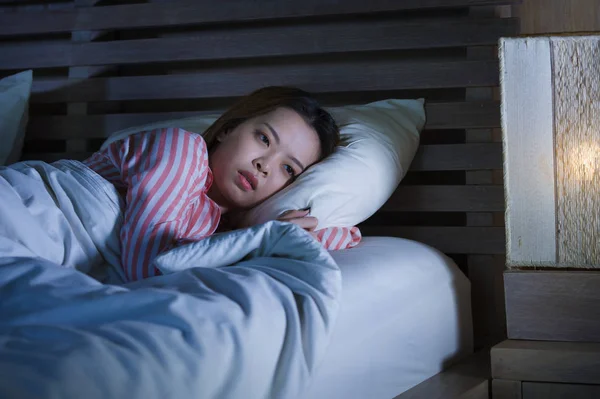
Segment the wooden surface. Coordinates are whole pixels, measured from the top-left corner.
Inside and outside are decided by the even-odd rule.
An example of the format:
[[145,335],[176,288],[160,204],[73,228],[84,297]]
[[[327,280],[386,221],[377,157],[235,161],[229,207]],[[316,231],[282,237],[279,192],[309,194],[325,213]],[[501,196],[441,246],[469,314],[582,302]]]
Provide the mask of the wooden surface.
[[311,92],[343,92],[360,91],[446,88],[497,85],[499,80],[497,62],[491,61],[437,61],[353,60],[320,62],[319,64],[301,63],[290,65],[250,66],[228,66],[208,69],[201,72],[177,75],[114,77],[86,79],[40,79],[33,82],[31,103],[50,103],[92,101],[151,100],[176,98],[180,99],[224,97],[245,95],[258,87],[272,85],[286,85],[297,86]]
[[523,389],[523,399],[595,399],[600,398],[600,385],[561,384],[548,383],[523,382],[522,391]]
[[[161,121],[185,118],[221,112],[223,110],[201,110],[197,111],[179,112],[129,113],[100,115],[72,116],[58,115],[54,116],[42,115],[32,116],[29,122],[29,130],[26,140],[32,140],[52,137],[56,139],[83,138],[105,138],[116,131],[135,126]],[[424,129],[429,130],[500,127],[499,101],[471,101],[469,102],[453,102],[429,103],[425,105],[427,120]],[[499,159],[497,154],[495,159]]]
[[507,340],[491,348],[491,356],[492,378],[521,381],[567,383],[580,384],[597,384],[600,380],[600,343],[581,343]]
[[[506,338],[502,273],[504,268],[505,256],[501,255],[488,255],[468,254],[467,259],[468,274],[471,282],[471,295],[472,301],[473,327],[476,347],[488,347],[500,342]],[[465,185],[473,187],[488,187],[502,195],[502,207],[494,210],[489,207],[477,209],[473,208],[466,216],[466,225],[473,227],[503,227],[503,222],[499,223],[494,213],[504,214],[504,192],[501,180],[496,180],[493,175],[498,174],[502,175],[502,168],[499,163],[497,168],[483,168],[479,170],[465,170]],[[492,145],[499,142],[498,126],[490,126],[483,128],[473,128],[465,130],[465,139],[467,143]],[[497,42],[491,44],[467,48],[467,59],[472,60],[494,59],[498,55]],[[466,88],[466,99],[470,101],[493,101],[499,99],[497,90],[491,87]],[[492,18],[503,12],[497,7],[471,7],[468,14],[474,18]],[[507,20],[511,14],[503,13]]]
[[[474,316],[474,334],[478,339],[479,344],[489,347],[506,339],[506,323],[503,273],[505,269],[505,259],[504,254],[470,254],[468,261],[469,278],[471,282],[472,312]],[[503,227],[494,226],[493,220],[487,223],[487,227],[503,231]]]
[[522,399],[522,385],[521,381],[517,381],[497,379],[492,379],[492,399]]
[[485,185],[473,186],[411,186],[401,185],[395,192],[382,208],[382,211],[420,211],[425,212],[430,211],[459,212],[467,210],[474,212],[496,211],[504,209],[504,200],[503,191],[501,186],[489,186]]
[[476,144],[462,144],[424,145],[420,147],[410,167],[411,170],[428,171],[455,170],[471,170],[492,169],[501,167],[502,163],[502,156],[501,145],[498,143],[478,143]]
[[281,19],[335,15],[362,14],[378,12],[388,12],[445,7],[453,7],[500,4],[514,4],[517,0],[405,0],[401,1],[373,0],[366,2],[359,0],[307,0],[303,1],[285,0],[265,1],[260,3],[243,0],[229,0],[225,6],[211,0],[180,0],[153,4],[138,4],[103,7],[56,13],[50,18],[42,14],[0,15],[0,36],[39,33],[67,32],[74,30],[105,30],[123,28],[137,28],[183,26],[193,24],[199,24]]
[[512,339],[546,340],[553,341],[587,341],[596,342],[600,341],[600,272],[572,271],[514,271],[505,273],[506,311],[508,337]]
[[489,380],[485,380],[480,382],[479,384],[475,386],[458,396],[457,399],[489,399],[489,384],[490,384]]
[[515,15],[521,22],[521,30],[522,34],[539,34],[573,32],[600,32],[600,2],[597,0],[522,0],[522,2],[513,6]]
[[434,376],[405,392],[395,397],[394,399],[476,399],[487,399],[488,387],[488,382],[490,375],[490,357],[489,350],[484,350],[474,354],[447,370]]
[[[100,67],[78,65],[70,67],[68,71],[68,76],[70,79],[81,78],[89,78],[95,74],[104,72],[108,67],[98,66]],[[89,42],[100,37],[102,33],[98,31],[75,31],[71,33],[71,40],[74,46],[81,45]],[[87,151],[87,141],[82,137],[74,137],[65,141],[65,148],[67,152]],[[88,104],[84,102],[67,104],[67,115],[71,116],[75,115],[80,116],[85,116],[88,112]],[[86,0],[76,0],[72,3],[73,9],[92,6],[98,1]],[[10,57],[10,52],[5,49],[2,51]],[[34,54],[29,57],[35,58]],[[23,48],[22,45],[17,47]]]
[[[122,64],[227,59],[336,53],[365,51],[400,50],[453,47],[467,44],[474,45],[494,44],[499,37],[513,33],[518,21],[514,19],[470,19],[458,17],[434,21],[430,20],[398,22],[394,20],[349,22],[323,25],[315,24],[296,26],[257,26],[217,31],[203,30],[181,37],[100,42],[81,44],[64,43],[23,46],[17,44],[2,46],[3,56],[0,60],[0,68],[9,69],[93,65]],[[471,34],[475,29],[479,35]],[[321,40],[325,36],[329,40]]]
[[504,228],[500,227],[449,227],[443,226],[437,227],[431,226],[362,226],[361,231],[366,235],[372,235],[398,237],[411,239],[425,243],[438,249],[443,252],[457,254],[504,254]]

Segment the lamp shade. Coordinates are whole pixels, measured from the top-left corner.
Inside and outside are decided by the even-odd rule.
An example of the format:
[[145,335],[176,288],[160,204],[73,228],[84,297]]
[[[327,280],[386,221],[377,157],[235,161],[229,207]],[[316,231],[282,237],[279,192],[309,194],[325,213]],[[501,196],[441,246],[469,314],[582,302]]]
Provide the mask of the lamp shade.
[[501,39],[499,49],[501,72],[502,118],[506,207],[507,267],[526,266],[581,268],[600,268],[600,35],[590,36],[568,36]]

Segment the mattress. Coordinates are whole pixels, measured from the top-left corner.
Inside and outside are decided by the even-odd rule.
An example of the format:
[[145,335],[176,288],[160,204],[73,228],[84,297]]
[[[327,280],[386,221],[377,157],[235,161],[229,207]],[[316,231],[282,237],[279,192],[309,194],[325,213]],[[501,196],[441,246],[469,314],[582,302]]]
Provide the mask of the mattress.
[[423,244],[405,239],[386,237],[365,237],[360,245],[354,249],[332,252],[342,271],[343,282],[342,303],[335,330],[324,360],[303,398],[390,399],[436,374],[472,352],[472,325],[469,281],[450,258]]

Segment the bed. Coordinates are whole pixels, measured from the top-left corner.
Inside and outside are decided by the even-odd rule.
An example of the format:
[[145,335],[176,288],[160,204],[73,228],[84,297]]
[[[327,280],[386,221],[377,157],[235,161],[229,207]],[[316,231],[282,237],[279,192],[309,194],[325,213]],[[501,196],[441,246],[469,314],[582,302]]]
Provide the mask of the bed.
[[429,378],[474,351],[499,341],[504,336],[502,284],[504,248],[502,166],[496,44],[499,37],[516,35],[519,22],[508,12],[516,0],[338,1],[273,1],[260,4],[246,0],[225,2],[168,0],[122,1],[79,0],[48,2],[1,0],[0,9],[0,78],[25,69],[33,69],[34,79],[22,160],[84,159],[116,130],[151,122],[217,112],[227,107],[235,98],[263,85],[293,85],[314,93],[326,105],[360,104],[387,98],[425,98],[427,118],[420,148],[406,177],[382,209],[359,226],[366,238],[359,248],[332,254],[342,273],[343,294],[339,317],[319,370],[304,397],[352,397],[391,398]]
[[411,240],[389,237],[367,237],[355,251],[338,251],[332,255],[340,266],[343,278],[341,310],[325,358],[309,390],[303,397],[310,398],[391,398],[425,380],[469,355],[473,349],[470,291],[470,283],[453,261],[433,248]]

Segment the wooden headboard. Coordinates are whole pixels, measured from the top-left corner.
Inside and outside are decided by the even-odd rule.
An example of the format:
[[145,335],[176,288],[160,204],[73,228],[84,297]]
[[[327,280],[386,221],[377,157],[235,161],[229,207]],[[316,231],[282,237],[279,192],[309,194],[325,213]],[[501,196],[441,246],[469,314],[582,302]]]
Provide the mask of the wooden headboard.
[[388,98],[425,98],[428,121],[422,136],[422,145],[405,180],[381,210],[361,226],[364,234],[398,236],[425,242],[451,255],[473,282],[475,325],[480,344],[502,338],[503,307],[500,284],[505,244],[503,221],[502,151],[499,132],[500,122],[499,102],[495,90],[500,80],[495,46],[499,37],[516,35],[519,22],[505,13],[516,0],[287,0],[105,1],[81,0],[52,2],[0,0],[0,75],[5,76],[24,69],[34,68],[34,84],[23,158],[50,160],[63,158],[82,159],[97,148],[111,132],[139,124],[224,109],[237,97],[265,85],[292,85],[312,92],[326,105],[361,103]]

